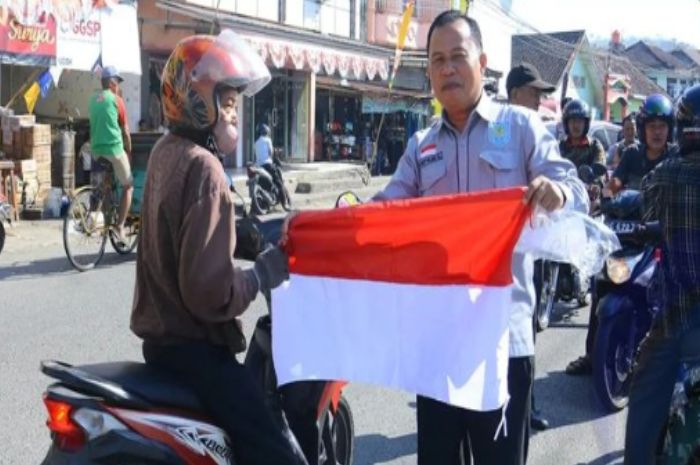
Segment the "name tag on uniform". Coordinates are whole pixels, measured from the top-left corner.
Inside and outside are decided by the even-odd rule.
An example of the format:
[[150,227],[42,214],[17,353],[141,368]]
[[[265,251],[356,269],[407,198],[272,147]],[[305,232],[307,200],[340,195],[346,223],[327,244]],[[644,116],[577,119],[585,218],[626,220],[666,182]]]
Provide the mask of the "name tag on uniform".
[[421,168],[431,163],[438,161],[443,160],[443,153],[441,152],[437,152],[426,156],[423,156],[419,157],[418,161],[419,165]]

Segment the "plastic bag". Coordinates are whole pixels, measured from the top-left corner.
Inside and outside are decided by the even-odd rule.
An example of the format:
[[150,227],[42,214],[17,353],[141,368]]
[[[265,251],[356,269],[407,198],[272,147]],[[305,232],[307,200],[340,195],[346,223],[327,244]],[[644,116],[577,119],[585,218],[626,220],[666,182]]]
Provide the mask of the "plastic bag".
[[582,276],[591,276],[601,271],[608,256],[613,252],[622,248],[615,233],[601,221],[592,218],[585,214],[571,210],[561,210],[549,213],[538,209],[523,229],[520,239],[515,248],[516,252],[530,254],[536,260],[541,259],[572,264],[579,270]]

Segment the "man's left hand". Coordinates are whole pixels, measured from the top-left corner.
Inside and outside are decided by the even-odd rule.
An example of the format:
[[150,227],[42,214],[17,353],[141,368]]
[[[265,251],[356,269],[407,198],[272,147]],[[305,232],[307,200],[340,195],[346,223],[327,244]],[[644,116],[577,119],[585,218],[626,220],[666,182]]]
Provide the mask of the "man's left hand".
[[559,209],[563,207],[565,201],[565,197],[563,191],[555,182],[544,176],[539,176],[531,181],[525,193],[524,202],[533,206],[539,205],[546,210],[550,212]]

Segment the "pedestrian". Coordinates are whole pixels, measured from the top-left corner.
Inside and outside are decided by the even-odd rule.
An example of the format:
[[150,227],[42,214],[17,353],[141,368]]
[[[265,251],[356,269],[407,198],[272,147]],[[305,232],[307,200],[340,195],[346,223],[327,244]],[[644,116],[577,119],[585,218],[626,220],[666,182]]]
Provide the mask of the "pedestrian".
[[[551,93],[557,88],[554,85],[544,81],[541,77],[538,71],[532,64],[523,62],[519,65],[512,68],[509,73],[506,80],[506,87],[509,103],[527,108],[537,112],[543,95]],[[534,389],[533,390],[531,404],[530,420],[529,426],[537,430],[546,430],[549,426],[549,422],[536,407]],[[535,306],[539,301],[539,293],[541,290],[541,283],[535,282],[536,290]],[[536,332],[536,312],[533,312],[533,341],[535,340]],[[533,359],[533,372],[534,370],[534,357]],[[529,437],[529,430],[527,434]]]
[[126,115],[126,107],[120,93],[120,84],[123,80],[116,68],[112,66],[108,66],[102,69],[101,78],[102,89],[91,97],[89,103],[90,135],[92,155],[96,160],[103,158],[111,163],[116,177],[122,187],[122,192],[119,205],[117,222],[114,233],[118,243],[124,244],[123,228],[131,203],[133,188],[133,179],[129,159],[132,150],[131,141]]
[[675,114],[680,155],[669,158],[657,166],[642,182],[646,218],[659,220],[662,233],[662,252],[656,278],[660,287],[661,309],[641,346],[631,385],[626,430],[624,460],[625,465],[651,465],[656,463],[656,448],[669,412],[672,394],[681,362],[685,359],[697,361],[700,357],[700,224],[697,220],[700,216],[700,84],[686,90],[679,100]]
[[270,81],[269,71],[260,57],[244,40],[228,29],[217,36],[197,35],[183,39],[175,47],[164,68],[162,84],[162,101],[170,132],[159,139],[150,155],[144,190],[136,271],[136,280],[130,327],[143,341],[143,352],[146,363],[174,373],[189,384],[213,419],[226,431],[232,443],[236,463],[255,465],[305,465],[306,461],[298,447],[290,442],[291,434],[266,406],[263,392],[247,368],[237,361],[236,354],[245,350],[246,342],[239,318],[259,292],[266,292],[282,283],[288,277],[287,258],[281,248],[273,247],[258,256],[252,269],[243,270],[235,265],[233,258],[236,241],[234,202],[225,173],[214,152],[231,153],[237,142],[238,100],[242,96],[251,97]]
[[[412,136],[393,176],[386,188],[375,196],[373,200],[386,200],[480,191],[515,186],[528,186],[523,201],[550,211],[567,208],[588,212],[587,194],[571,162],[560,158],[555,140],[535,113],[520,107],[495,103],[483,92],[483,75],[486,69],[487,57],[482,48],[481,33],[477,22],[459,11],[449,10],[438,15],[429,28],[427,39],[428,71],[433,93],[444,109],[440,121]],[[532,322],[535,296],[532,258],[516,253],[513,258],[513,277],[512,308],[510,315],[510,356],[508,370],[508,385],[510,400],[503,409],[492,411],[469,411],[419,395],[417,401],[418,465],[450,465],[459,463],[462,445],[477,465],[519,465],[524,464],[533,378],[534,348]]]

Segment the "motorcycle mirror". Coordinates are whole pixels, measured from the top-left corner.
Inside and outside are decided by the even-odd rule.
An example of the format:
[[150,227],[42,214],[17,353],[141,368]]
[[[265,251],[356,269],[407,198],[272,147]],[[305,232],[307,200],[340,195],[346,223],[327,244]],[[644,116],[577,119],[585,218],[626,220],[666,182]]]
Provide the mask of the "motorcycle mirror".
[[607,168],[605,165],[595,162],[592,166],[592,171],[596,178],[597,177],[603,176],[607,174]]
[[357,194],[352,191],[347,191],[340,194],[336,200],[335,204],[335,208],[342,208],[354,206],[361,204],[362,202]]
[[586,165],[581,165],[578,169],[578,176],[584,183],[589,184],[595,179],[594,171],[590,166]]

